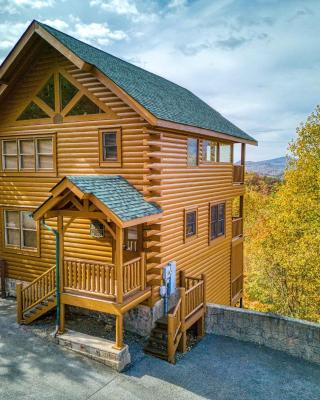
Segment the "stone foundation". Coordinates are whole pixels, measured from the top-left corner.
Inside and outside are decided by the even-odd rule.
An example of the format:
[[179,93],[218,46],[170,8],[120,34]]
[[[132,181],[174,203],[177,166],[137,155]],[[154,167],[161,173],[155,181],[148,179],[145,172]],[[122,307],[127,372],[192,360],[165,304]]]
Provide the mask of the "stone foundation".
[[[16,297],[16,284],[18,283],[22,283],[26,286],[29,282],[18,280],[17,280],[10,278],[6,278],[6,296],[12,297]],[[1,277],[0,279],[0,286],[1,284]]]
[[108,340],[95,337],[70,330],[63,334],[56,337],[58,344],[87,357],[107,365],[120,372],[131,362],[131,359],[128,346],[126,345],[120,350],[114,349],[114,343]]
[[320,324],[313,323],[305,321],[268,313],[264,313],[238,308],[210,304],[207,306],[206,323],[206,332],[231,337],[240,340],[253,342],[300,357],[307,360],[320,364]]

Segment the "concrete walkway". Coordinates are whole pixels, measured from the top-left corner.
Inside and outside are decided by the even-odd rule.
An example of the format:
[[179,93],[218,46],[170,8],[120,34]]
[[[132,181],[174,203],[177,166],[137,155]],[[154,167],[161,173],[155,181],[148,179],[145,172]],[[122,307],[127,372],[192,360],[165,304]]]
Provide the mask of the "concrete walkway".
[[138,399],[183,399],[252,400],[320,400],[320,367],[294,358],[276,351],[226,338],[207,335],[192,351],[188,353],[174,366],[160,360],[145,356],[137,362],[125,373],[119,374],[104,366],[76,355],[36,336],[15,323],[15,302],[8,300],[0,300],[0,400],[33,399],[92,399],[125,400]]

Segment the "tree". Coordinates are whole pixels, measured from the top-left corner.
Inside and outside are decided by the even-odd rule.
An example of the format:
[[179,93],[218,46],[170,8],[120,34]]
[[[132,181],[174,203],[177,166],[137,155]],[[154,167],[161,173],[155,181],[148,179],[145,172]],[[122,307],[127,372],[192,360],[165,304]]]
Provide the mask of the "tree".
[[[320,322],[320,107],[317,107],[305,124],[301,125],[297,130],[297,139],[289,145],[289,156],[283,184],[278,186],[277,190],[264,198],[263,202],[259,199],[252,203],[250,212],[255,212],[256,220],[249,227],[249,238],[247,252],[247,272],[248,276],[247,287],[250,299],[258,301],[263,304],[267,310],[295,317],[308,319]],[[258,205],[256,212],[251,208]],[[248,197],[252,199],[249,192]]]

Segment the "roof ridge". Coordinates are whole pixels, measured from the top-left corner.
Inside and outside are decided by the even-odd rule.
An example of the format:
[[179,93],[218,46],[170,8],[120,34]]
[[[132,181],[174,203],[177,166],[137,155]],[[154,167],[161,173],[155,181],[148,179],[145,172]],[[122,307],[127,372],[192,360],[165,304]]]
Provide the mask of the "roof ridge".
[[[49,28],[55,31],[81,43],[93,49],[111,57],[128,65],[132,68],[132,66],[142,71],[157,77],[165,80],[171,84],[172,84],[179,87],[184,90],[189,92],[194,95],[196,95],[188,89],[160,75],[143,68],[135,64],[125,60],[106,51],[92,45],[66,33],[48,25],[36,20],[33,20],[41,26],[45,28]],[[72,51],[66,44],[65,46],[69,48],[68,49]],[[206,104],[203,100],[202,101]]]

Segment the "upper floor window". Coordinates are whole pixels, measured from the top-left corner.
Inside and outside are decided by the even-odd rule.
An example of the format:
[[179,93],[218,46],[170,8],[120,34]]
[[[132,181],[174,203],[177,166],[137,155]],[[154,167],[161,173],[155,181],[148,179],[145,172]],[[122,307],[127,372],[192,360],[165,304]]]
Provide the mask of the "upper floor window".
[[100,130],[99,135],[100,133],[100,165],[109,166],[117,166],[121,165],[121,133],[120,129],[116,129],[112,130]]
[[40,137],[5,139],[2,140],[2,171],[25,172],[53,172],[54,168],[54,148],[52,135],[47,137]]
[[203,161],[208,162],[218,162],[218,143],[210,140],[204,140],[203,143]]
[[219,160],[220,162],[231,163],[232,161],[232,145],[228,143],[219,143]]
[[210,241],[221,236],[225,235],[225,203],[221,203],[219,204],[215,204],[210,206],[210,229],[209,233],[210,237]]
[[187,143],[187,165],[190,166],[196,166],[198,165],[199,155],[199,144],[198,139],[190,138],[188,138]]
[[34,95],[32,99],[26,106],[22,112],[18,115],[17,120],[22,121],[53,118],[54,122],[61,121],[65,117],[69,117],[100,114],[110,112],[102,109],[106,106],[101,101],[93,96],[89,91],[77,84],[76,80],[64,71],[62,72],[55,72],[51,76],[38,90]]
[[4,212],[4,231],[5,247],[26,250],[30,250],[35,251],[38,247],[38,232],[37,225],[31,215],[30,211],[19,210],[13,209],[5,209]]
[[198,230],[197,223],[197,209],[192,209],[188,210],[185,210],[185,230],[184,237],[185,235],[185,240],[189,239],[193,237],[196,237],[198,232],[196,231]]

